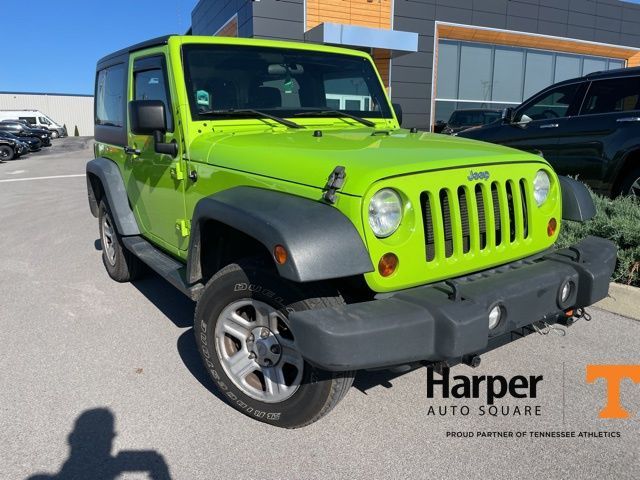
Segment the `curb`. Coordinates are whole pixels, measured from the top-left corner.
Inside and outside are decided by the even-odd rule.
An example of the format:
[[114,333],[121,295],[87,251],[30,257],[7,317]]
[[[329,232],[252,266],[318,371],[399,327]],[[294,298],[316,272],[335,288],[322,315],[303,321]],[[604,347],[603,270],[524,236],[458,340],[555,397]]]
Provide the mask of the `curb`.
[[630,318],[640,321],[640,288],[612,282],[609,286],[609,296],[592,306]]

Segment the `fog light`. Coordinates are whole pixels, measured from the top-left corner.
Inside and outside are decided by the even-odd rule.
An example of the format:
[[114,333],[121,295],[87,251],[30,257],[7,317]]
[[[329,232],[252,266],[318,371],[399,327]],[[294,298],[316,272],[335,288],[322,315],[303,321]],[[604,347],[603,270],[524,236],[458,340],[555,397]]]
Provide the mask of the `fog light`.
[[575,284],[570,280],[566,280],[561,286],[558,292],[558,301],[560,308],[566,308],[573,292]]
[[495,328],[500,322],[502,314],[502,309],[500,305],[496,305],[490,310],[489,315],[489,329],[491,330]]
[[555,218],[551,218],[548,223],[547,230],[548,236],[551,237],[554,235],[557,229],[557,222]]
[[378,270],[381,276],[386,277],[390,276],[396,271],[398,264],[398,258],[395,254],[391,253],[387,253],[380,258],[378,266]]

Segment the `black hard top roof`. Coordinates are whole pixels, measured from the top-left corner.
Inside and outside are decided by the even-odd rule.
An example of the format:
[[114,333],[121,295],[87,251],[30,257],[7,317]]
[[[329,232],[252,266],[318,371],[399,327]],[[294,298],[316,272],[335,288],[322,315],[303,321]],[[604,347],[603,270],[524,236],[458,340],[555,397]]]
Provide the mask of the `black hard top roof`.
[[159,37],[135,44],[112,53],[98,60],[98,65],[108,62],[110,60],[129,53],[147,48],[158,46],[165,45],[170,37],[176,34],[170,34],[163,36]]

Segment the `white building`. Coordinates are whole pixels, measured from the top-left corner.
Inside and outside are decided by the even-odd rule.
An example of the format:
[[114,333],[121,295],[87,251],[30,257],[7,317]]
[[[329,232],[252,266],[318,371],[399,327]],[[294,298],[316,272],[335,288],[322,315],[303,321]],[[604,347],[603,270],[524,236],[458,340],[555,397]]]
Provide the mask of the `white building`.
[[0,92],[0,110],[25,110],[29,109],[40,110],[61,125],[66,125],[69,136],[73,136],[77,126],[79,136],[94,136],[94,97],[90,95],[81,95],[46,93]]

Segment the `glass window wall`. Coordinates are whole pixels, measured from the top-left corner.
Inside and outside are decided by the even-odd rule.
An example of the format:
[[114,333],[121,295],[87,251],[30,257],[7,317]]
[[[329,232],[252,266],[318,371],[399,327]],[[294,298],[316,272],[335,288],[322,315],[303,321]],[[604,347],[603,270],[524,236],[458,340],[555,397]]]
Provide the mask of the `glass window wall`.
[[622,68],[626,65],[624,60],[597,57],[514,47],[448,40],[440,40],[438,50],[436,97],[434,121],[447,121],[454,110],[479,108],[500,110],[508,106],[514,106],[550,85],[568,79],[582,76],[595,71]]

